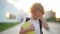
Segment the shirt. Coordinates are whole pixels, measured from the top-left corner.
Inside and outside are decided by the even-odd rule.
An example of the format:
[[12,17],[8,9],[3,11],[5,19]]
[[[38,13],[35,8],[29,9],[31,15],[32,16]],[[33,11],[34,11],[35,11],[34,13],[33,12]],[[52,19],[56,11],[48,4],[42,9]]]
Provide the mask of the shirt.
[[31,16],[30,22],[31,20],[31,22],[35,28],[35,30],[36,34],[40,34],[40,27],[39,23],[39,19],[38,17],[35,21]]

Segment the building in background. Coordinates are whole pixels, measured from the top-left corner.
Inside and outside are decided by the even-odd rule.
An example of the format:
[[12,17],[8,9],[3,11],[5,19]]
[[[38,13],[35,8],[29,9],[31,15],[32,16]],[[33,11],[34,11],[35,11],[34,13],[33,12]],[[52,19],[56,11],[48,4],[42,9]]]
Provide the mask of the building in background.
[[20,12],[18,12],[18,11],[13,5],[8,2],[6,1],[8,0],[0,0],[0,22],[17,22],[19,19],[19,21],[24,18],[27,14],[27,13],[22,12],[25,10],[20,10]]
[[45,17],[46,19],[52,17],[56,17],[56,13],[55,12],[54,13],[52,9],[51,11],[47,11]]
[[51,11],[47,11],[45,17],[45,19],[55,21],[56,15],[56,14],[52,9]]

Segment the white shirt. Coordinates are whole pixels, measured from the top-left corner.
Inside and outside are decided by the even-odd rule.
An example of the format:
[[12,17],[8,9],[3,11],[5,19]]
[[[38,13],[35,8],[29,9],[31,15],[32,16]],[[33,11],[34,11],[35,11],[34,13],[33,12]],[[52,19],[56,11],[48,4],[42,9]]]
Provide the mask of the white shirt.
[[[39,22],[39,18],[35,20],[34,20],[31,16],[30,21],[33,25],[35,28],[35,30],[36,34],[40,34],[40,27]],[[26,21],[26,17],[23,21],[23,25]]]

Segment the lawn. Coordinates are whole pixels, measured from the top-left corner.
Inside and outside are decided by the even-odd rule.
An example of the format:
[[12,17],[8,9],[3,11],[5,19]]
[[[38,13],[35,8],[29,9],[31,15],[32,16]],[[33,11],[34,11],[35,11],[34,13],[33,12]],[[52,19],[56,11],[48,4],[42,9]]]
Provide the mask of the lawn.
[[19,23],[0,23],[0,32],[12,27],[18,24]]

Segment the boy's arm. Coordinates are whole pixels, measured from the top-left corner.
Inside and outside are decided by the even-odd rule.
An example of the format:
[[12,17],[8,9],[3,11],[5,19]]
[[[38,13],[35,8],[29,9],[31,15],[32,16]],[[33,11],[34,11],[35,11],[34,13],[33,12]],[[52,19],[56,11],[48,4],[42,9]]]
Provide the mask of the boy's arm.
[[49,30],[49,27],[46,21],[43,17],[40,17],[40,18],[42,22],[43,27],[47,30]]
[[43,27],[47,30],[49,30],[49,26],[48,25],[41,12],[39,12],[39,16],[42,22]]
[[47,30],[49,30],[50,29],[48,25],[48,24],[45,19],[43,19],[43,23],[42,23],[44,28]]

